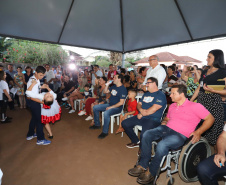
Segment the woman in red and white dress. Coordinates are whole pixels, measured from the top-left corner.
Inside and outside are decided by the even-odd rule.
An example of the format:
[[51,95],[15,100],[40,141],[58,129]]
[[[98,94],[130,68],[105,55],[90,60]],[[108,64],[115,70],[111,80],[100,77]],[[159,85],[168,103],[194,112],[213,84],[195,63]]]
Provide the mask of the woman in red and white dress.
[[49,136],[48,137],[48,138],[53,139],[53,135],[49,124],[50,122],[54,123],[59,120],[60,120],[61,116],[61,108],[56,100],[56,94],[51,90],[47,84],[42,85],[40,88],[43,89],[47,89],[49,92],[46,93],[36,94],[31,91],[33,87],[37,82],[34,80],[29,88],[27,89],[26,94],[27,95],[32,98],[33,101],[37,101],[40,102],[42,107],[41,112],[41,120],[43,124],[44,124]]

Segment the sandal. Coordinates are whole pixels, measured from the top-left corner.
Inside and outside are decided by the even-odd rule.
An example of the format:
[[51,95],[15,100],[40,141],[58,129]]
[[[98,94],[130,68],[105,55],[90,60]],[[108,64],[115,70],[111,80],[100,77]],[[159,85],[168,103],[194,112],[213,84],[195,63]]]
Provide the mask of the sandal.
[[118,134],[124,132],[124,129],[121,127],[119,127],[115,134],[117,135]]

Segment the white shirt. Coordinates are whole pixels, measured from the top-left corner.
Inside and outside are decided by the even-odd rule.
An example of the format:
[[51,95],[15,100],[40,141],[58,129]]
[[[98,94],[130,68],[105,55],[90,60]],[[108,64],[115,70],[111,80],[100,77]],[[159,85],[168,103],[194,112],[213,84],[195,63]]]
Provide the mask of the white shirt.
[[[46,71],[45,77],[46,75],[46,81],[48,82],[53,78],[55,78],[54,72],[51,70],[47,71]],[[53,84],[53,80],[52,82],[49,83],[52,84]]]
[[30,77],[28,82],[27,83],[27,88],[29,88],[32,83],[32,80],[36,80],[37,82],[37,84],[35,84],[31,91],[36,94],[39,94],[40,82],[38,79],[36,79],[34,75],[31,77]]
[[[36,98],[42,101],[44,99],[44,95],[47,93],[44,92],[40,94],[37,94],[32,91],[28,91],[27,89],[26,94],[26,95],[32,98]],[[54,99],[56,99],[57,95],[52,91],[49,92],[53,95]]]
[[3,95],[4,91],[2,90],[6,90],[9,94],[9,88],[7,83],[3,80],[1,80],[0,83],[0,100],[3,100]]
[[166,77],[166,73],[163,67],[159,65],[157,65],[154,69],[151,67],[148,69],[147,74],[143,83],[143,85],[146,85],[147,81],[147,80],[149,77],[153,77],[157,79],[158,81],[158,89],[162,89],[162,86],[164,81]]
[[[103,75],[102,71],[98,70],[96,73],[97,76],[102,77]],[[95,85],[95,80],[96,78],[94,74],[92,74],[92,85]]]

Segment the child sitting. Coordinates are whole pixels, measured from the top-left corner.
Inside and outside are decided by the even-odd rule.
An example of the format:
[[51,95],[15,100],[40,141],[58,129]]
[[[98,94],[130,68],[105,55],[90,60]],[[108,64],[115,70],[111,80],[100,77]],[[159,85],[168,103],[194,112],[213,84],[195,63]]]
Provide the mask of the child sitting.
[[54,125],[55,121],[56,121],[60,120],[61,114],[61,109],[57,101],[56,100],[56,94],[51,90],[47,84],[44,84],[39,88],[43,89],[47,89],[49,92],[46,93],[36,94],[32,92],[32,89],[37,82],[36,80],[33,80],[32,83],[27,90],[25,94],[34,99],[31,100],[36,101],[42,103],[41,106],[42,106],[41,111],[41,120],[42,124],[44,124],[49,136],[47,136],[51,139],[53,139],[53,135],[49,124],[51,121]]
[[78,114],[79,115],[82,113],[86,113],[86,111],[84,110],[82,110],[82,104],[86,104],[87,99],[90,97],[92,97],[92,91],[90,89],[90,85],[88,84],[87,83],[84,87],[84,99],[80,101],[80,110]]
[[124,131],[124,130],[121,125],[122,121],[126,119],[128,116],[132,115],[134,116],[138,114],[137,106],[137,102],[135,98],[137,94],[136,91],[137,90],[130,89],[128,92],[128,96],[129,100],[127,106],[127,110],[128,112],[123,115],[122,113],[120,116],[120,124],[118,130],[117,129],[116,134],[118,134]]

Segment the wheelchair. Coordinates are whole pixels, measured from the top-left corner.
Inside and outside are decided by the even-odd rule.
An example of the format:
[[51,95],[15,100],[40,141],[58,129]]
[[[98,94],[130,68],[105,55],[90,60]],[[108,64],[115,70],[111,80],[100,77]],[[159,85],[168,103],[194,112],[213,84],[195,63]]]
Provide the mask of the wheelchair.
[[[163,157],[158,171],[154,181],[152,185],[156,185],[156,182],[161,172],[166,170],[167,185],[172,185],[174,182],[174,178],[173,180],[172,174],[178,172],[181,179],[185,182],[193,182],[198,181],[197,172],[197,165],[203,160],[211,156],[211,150],[210,146],[205,138],[201,137],[201,138],[197,143],[193,144],[191,143],[190,139],[187,140],[184,145],[176,150],[170,150],[167,155]],[[155,154],[157,143],[155,140],[153,143],[152,141],[152,159],[155,155]],[[138,156],[138,160],[136,164],[137,165],[139,161],[140,157],[141,156]],[[174,163],[174,169],[173,167],[172,163],[173,165]]]

